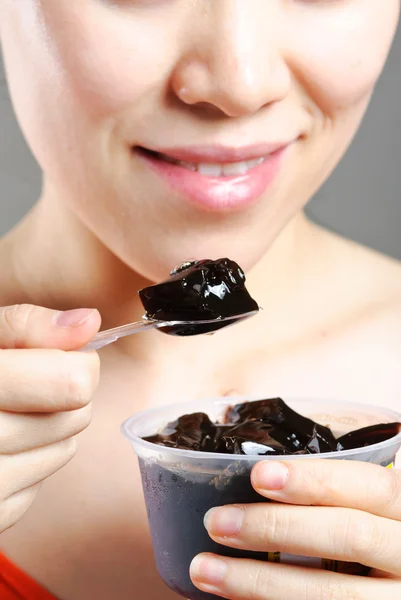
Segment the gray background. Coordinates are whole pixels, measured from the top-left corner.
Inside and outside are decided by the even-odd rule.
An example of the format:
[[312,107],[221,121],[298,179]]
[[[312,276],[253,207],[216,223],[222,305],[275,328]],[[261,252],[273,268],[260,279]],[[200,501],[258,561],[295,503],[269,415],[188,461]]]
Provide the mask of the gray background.
[[[401,55],[401,29],[399,28],[390,57],[360,132],[339,168],[311,202],[308,211],[316,221],[347,236],[395,257],[401,259]],[[32,205],[38,196],[40,188],[40,173],[20,133],[11,108],[3,71],[0,63],[0,236],[16,223]]]

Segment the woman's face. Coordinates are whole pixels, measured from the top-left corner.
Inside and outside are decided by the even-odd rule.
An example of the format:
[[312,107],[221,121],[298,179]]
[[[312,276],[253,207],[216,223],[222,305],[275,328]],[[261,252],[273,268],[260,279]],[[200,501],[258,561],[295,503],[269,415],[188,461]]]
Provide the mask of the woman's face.
[[248,267],[260,258],[284,226],[293,218],[332,170],[350,142],[364,112],[387,55],[398,19],[400,0],[25,0],[0,0],[0,27],[8,78],[17,115],[30,145],[45,174],[46,192],[62,211],[72,211],[107,247],[141,275],[158,280],[174,264],[186,258],[227,255]]

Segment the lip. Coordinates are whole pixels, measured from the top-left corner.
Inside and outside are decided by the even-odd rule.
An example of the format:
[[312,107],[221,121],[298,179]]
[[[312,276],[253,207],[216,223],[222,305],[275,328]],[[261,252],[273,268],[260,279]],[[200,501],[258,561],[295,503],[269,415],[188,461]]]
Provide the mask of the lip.
[[[174,148],[134,148],[134,153],[140,157],[152,171],[156,173],[173,190],[179,193],[182,199],[198,208],[209,211],[231,211],[243,209],[255,203],[273,183],[279,171],[284,155],[292,142],[281,142],[266,144],[261,144],[239,148],[219,146],[198,146]],[[264,162],[241,175],[222,177],[205,176],[196,171],[192,171],[182,166],[166,161],[159,157],[160,153],[172,159],[192,163],[225,164],[235,162],[249,161],[257,158],[264,157]]]
[[262,144],[245,147],[232,148],[221,146],[199,146],[175,148],[163,148],[151,149],[152,152],[163,154],[175,159],[192,163],[214,163],[225,164],[235,162],[247,161],[270,155],[285,147],[289,143],[274,143],[270,144]]

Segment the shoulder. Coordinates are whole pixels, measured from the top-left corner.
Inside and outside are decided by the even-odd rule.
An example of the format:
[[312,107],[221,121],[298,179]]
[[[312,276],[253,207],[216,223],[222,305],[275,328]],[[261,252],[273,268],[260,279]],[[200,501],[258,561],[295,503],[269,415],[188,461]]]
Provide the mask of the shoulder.
[[400,409],[401,374],[401,262],[395,259],[333,234],[323,232],[325,249],[322,254],[327,263],[325,269],[326,281],[330,275],[330,283],[324,295],[324,302],[334,316],[314,356],[314,366],[319,365],[321,372],[319,376],[330,382],[338,397],[352,397],[374,404],[381,404]]
[[326,280],[331,279],[325,294],[325,301],[334,315],[334,329],[337,334],[359,340],[361,346],[365,343],[371,347],[381,348],[386,354],[390,353],[399,363],[401,359],[401,261],[385,255],[329,232],[322,231],[325,249],[322,254],[326,262],[325,273]]
[[343,238],[330,232],[324,232],[325,244],[325,255],[329,257],[329,263],[333,270],[333,280],[340,289],[347,290],[350,299],[357,305],[381,309],[385,312],[392,311],[397,315],[401,310],[401,261],[355,242]]

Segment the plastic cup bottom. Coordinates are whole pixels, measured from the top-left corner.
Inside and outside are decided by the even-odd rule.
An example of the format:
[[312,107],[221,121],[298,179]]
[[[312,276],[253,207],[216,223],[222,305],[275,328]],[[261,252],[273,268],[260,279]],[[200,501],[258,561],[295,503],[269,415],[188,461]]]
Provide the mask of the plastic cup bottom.
[[[138,457],[156,564],[160,575],[167,585],[179,595],[190,600],[216,600],[216,596],[199,591],[192,583],[189,576],[189,567],[193,557],[202,552],[211,552],[219,555],[309,566],[335,571],[364,575],[366,568],[358,564],[274,553],[241,551],[219,545],[210,539],[203,524],[203,516],[212,507],[235,503],[255,503],[268,501],[253,490],[250,481],[250,475],[253,465],[260,460],[281,460],[276,456],[263,457],[206,453],[161,447],[144,441],[141,437],[154,434],[169,422],[184,414],[205,411],[214,422],[223,416],[226,406],[259,398],[240,398],[236,397],[175,404],[142,412],[128,419],[122,426],[123,435],[131,442]],[[401,421],[401,415],[382,408],[346,402],[320,400],[283,398],[297,412],[331,428],[334,434],[339,435],[364,426],[387,422]],[[319,458],[364,461],[388,467],[393,466],[396,455],[401,446],[401,433],[389,440],[368,447],[340,452],[310,455],[285,456],[285,460],[315,460]]]

